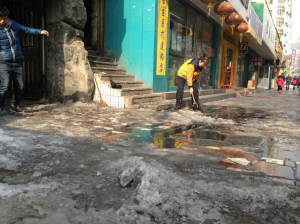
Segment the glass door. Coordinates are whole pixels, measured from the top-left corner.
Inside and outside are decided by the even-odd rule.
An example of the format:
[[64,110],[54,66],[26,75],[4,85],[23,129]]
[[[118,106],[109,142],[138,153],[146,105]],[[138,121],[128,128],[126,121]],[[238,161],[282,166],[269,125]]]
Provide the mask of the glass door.
[[199,57],[205,52],[209,58],[210,56],[210,62],[207,68],[203,69],[200,76],[197,79],[199,86],[203,87],[212,85],[211,74],[211,67],[213,60],[214,54],[212,36],[213,38],[213,25],[205,21],[203,17],[175,0],[170,1],[170,45],[169,49],[168,82],[168,90],[177,90],[177,72],[181,65],[187,60],[195,57]]
[[172,1],[170,4],[170,42],[169,51],[168,74],[168,89],[177,89],[177,72],[180,67],[185,61],[186,43],[186,39],[187,11],[186,7],[176,1]]
[[186,36],[186,55],[185,59],[188,60],[188,59],[196,57],[197,49],[194,36],[195,32],[195,30],[197,19],[196,21],[197,15],[193,11],[189,10],[188,11],[187,25]]
[[213,46],[212,42],[213,30],[213,26],[207,22],[202,20],[201,18],[198,18],[198,32],[202,34],[201,35],[202,42],[201,45],[198,41],[198,49],[197,56],[200,57],[204,52],[210,58],[210,62],[207,66],[207,67],[203,69],[200,75],[199,85],[203,88],[207,86],[211,86],[212,85],[211,78],[211,67],[214,54]]

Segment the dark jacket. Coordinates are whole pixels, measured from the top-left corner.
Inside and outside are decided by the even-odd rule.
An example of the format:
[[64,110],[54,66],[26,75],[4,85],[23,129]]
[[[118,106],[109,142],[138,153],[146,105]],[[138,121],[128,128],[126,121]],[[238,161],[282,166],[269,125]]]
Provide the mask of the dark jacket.
[[37,29],[28,27],[26,27],[12,20],[8,19],[6,24],[5,27],[0,27],[0,61],[14,61],[21,60],[22,58],[22,53],[20,45],[19,33],[20,34],[37,35],[41,35],[41,29]]
[[291,76],[287,76],[286,79],[286,83],[290,84],[292,80],[292,77]]

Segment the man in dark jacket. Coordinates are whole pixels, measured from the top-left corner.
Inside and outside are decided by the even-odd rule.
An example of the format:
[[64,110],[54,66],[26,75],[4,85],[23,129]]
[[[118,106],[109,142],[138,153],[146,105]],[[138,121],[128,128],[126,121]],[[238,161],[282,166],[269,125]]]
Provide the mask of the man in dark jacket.
[[23,113],[19,106],[22,96],[24,85],[24,78],[22,58],[22,53],[20,45],[19,35],[20,33],[30,35],[42,35],[49,36],[48,31],[34,28],[26,27],[8,18],[9,12],[6,7],[0,6],[0,82],[0,116],[2,116],[3,112],[5,97],[8,90],[11,76],[13,80],[13,89],[14,93],[11,100],[10,111],[17,113]]
[[292,76],[291,78],[290,73],[286,78],[286,90],[289,90],[289,87],[291,83],[292,79]]

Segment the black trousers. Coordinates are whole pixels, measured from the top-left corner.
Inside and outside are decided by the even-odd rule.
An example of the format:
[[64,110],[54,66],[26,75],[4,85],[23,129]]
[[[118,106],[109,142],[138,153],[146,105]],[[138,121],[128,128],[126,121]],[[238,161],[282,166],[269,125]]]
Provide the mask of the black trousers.
[[[182,103],[183,96],[184,90],[184,86],[186,82],[186,81],[183,77],[179,76],[177,76],[177,84],[178,88],[176,94],[176,103]],[[192,86],[194,93],[193,92],[195,100],[198,104],[199,106],[198,96],[199,92],[198,91],[198,84],[196,79],[194,82],[193,80]],[[192,101],[193,103],[193,98]],[[191,97],[192,99],[192,96]]]

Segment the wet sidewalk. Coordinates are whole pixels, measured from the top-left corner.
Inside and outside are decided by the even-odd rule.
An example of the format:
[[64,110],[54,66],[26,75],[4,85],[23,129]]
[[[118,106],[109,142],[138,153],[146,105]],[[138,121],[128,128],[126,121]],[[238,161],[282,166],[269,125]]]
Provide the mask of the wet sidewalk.
[[14,115],[6,111],[6,115],[0,118],[0,223],[7,223],[196,223],[210,222],[223,223],[265,223],[296,223],[300,221],[298,209],[300,194],[297,178],[297,164],[300,160],[300,97],[297,91],[289,90],[279,94],[274,90],[268,90],[249,97],[241,97],[203,104],[204,113],[198,112],[188,109],[179,110],[157,111],[145,109],[119,109],[99,106],[94,103],[83,104],[78,102],[39,104],[35,102],[26,102],[22,105],[25,110],[24,115]]

